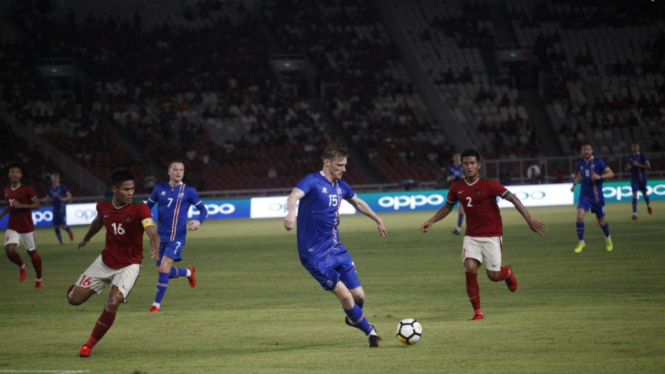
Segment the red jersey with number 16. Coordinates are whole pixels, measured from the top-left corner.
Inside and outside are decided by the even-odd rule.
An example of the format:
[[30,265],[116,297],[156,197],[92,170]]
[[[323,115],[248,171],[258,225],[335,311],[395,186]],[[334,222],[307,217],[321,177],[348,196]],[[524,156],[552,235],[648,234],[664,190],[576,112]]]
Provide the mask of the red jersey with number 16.
[[96,208],[98,216],[101,218],[106,230],[105,247],[102,253],[102,260],[108,266],[115,269],[123,268],[132,264],[140,264],[143,257],[143,235],[145,226],[154,225],[151,212],[145,204],[140,199],[136,199],[131,203],[118,208],[114,207],[111,196],[103,201],[98,202]]
[[463,205],[466,216],[467,229],[464,235],[475,237],[489,237],[502,236],[502,221],[497,201],[497,197],[505,198],[511,193],[497,181],[486,179],[481,177],[473,183],[469,183],[464,179],[453,184],[449,191],[447,199],[448,204],[453,205],[458,201]]
[[21,234],[34,232],[34,228],[31,209],[19,208],[14,208],[12,203],[17,202],[24,204],[31,204],[36,195],[32,187],[22,185],[14,189],[7,187],[4,189],[5,197],[9,211],[9,218],[7,228]]

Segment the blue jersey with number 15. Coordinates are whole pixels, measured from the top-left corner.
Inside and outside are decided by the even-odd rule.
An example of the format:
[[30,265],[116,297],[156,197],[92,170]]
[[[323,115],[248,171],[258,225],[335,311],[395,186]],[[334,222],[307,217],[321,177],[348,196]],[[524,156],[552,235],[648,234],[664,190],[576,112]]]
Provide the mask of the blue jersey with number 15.
[[179,241],[184,243],[187,231],[187,222],[189,209],[192,204],[199,210],[200,214],[198,219],[202,224],[207,215],[207,210],[193,187],[181,183],[172,188],[169,182],[159,184],[155,187],[147,203],[150,210],[157,202],[158,206],[158,233],[162,242]]
[[326,252],[339,243],[339,237],[338,226],[340,222],[339,211],[342,200],[354,197],[355,193],[346,182],[340,179],[331,183],[322,172],[316,172],[308,175],[297,184],[296,188],[302,191],[306,195],[299,200],[297,223],[297,233],[298,249],[300,257],[308,257]]

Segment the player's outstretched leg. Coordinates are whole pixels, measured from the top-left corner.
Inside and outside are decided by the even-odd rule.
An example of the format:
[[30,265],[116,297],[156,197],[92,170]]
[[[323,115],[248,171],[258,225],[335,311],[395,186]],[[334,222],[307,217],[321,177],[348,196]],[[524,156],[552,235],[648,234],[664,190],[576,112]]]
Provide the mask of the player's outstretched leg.
[[27,252],[31,259],[32,264],[36,272],[36,279],[35,288],[41,288],[42,286],[42,262],[40,257],[36,249],[35,250],[27,251]]
[[477,273],[469,272],[465,272],[466,278],[466,282],[467,292],[470,301],[474,310],[474,316],[471,320],[480,320],[484,318],[480,303],[479,288],[477,280]]
[[[113,325],[116,315],[117,310],[120,304],[125,297],[123,293],[115,286],[113,286],[109,294],[105,307],[94,328],[88,341],[79,349],[79,357],[89,357],[91,352],[94,347],[103,337],[111,327]],[[91,292],[88,297],[92,294]]]

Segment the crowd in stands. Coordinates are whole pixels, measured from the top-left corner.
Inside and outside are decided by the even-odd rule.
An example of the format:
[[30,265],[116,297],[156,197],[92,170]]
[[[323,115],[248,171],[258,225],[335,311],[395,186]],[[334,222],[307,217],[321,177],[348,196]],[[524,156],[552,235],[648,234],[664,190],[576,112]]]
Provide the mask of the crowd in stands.
[[609,154],[628,153],[632,141],[640,143],[643,151],[661,152],[665,144],[664,118],[665,114],[665,83],[662,60],[665,49],[665,23],[660,16],[665,9],[662,4],[651,2],[630,4],[618,2],[588,1],[583,3],[542,1],[534,3],[520,0],[508,1],[513,25],[522,44],[532,47],[540,70],[547,78],[541,82],[542,96],[564,151],[571,155],[577,154],[582,141],[590,141],[598,153]]
[[[287,87],[269,66],[271,53],[302,53],[315,70],[316,85],[335,121],[368,164],[390,182],[435,180],[441,167],[449,163],[455,141],[443,138],[441,124],[431,119],[384,27],[378,5],[399,16],[395,27],[406,36],[414,58],[452,110],[454,115],[486,159],[539,157],[540,148],[522,98],[510,80],[491,80],[480,54],[494,48],[495,38],[486,3],[455,1],[442,3],[419,0],[408,4],[395,0],[384,3],[355,0],[293,1],[263,0],[260,20],[243,8],[242,3],[205,0],[176,9],[148,12],[140,8],[102,8],[92,12],[49,7],[48,1],[32,6],[15,5],[14,16],[27,40],[13,36],[7,27],[0,27],[0,93],[5,109],[40,136],[104,182],[116,167],[129,167],[140,179],[157,174],[172,158],[185,160],[189,181],[201,190],[258,189],[293,186],[305,172],[320,169],[319,151],[334,139],[322,115],[311,109],[301,92]],[[565,2],[506,0],[519,42],[532,48],[543,75],[542,96],[566,154],[577,154],[581,141],[592,140],[598,153],[625,152],[633,139],[642,142],[644,151],[658,151],[664,148],[665,81],[661,70],[665,44],[664,22],[644,4],[630,9],[627,18],[618,4],[608,7],[596,0],[581,5]],[[75,79],[46,80],[32,68],[42,58],[70,58],[80,73]],[[365,184],[363,176],[351,167],[344,179],[353,184]],[[143,152],[136,158],[127,147]],[[260,31],[265,20],[270,34]]]
[[304,54],[317,70],[321,85],[328,85],[339,88],[326,91],[325,101],[335,117],[351,137],[352,142],[367,156],[367,161],[390,182],[399,182],[406,179],[435,180],[439,167],[439,163],[448,161],[451,151],[438,126],[431,121],[402,64],[396,48],[388,37],[380,18],[380,13],[373,2],[350,0],[330,0],[318,2],[301,0],[296,2],[267,1],[263,2],[263,12],[286,52]]
[[411,3],[392,1],[387,4],[397,19],[402,23],[400,28],[411,45],[415,59],[421,69],[429,75],[431,81],[454,112],[456,118],[485,157],[498,158],[537,157],[540,153],[540,148],[521,97],[510,81],[499,83],[491,80],[481,57],[482,52],[493,51],[495,41],[493,25],[490,19],[487,3],[454,1],[443,3],[422,0]]

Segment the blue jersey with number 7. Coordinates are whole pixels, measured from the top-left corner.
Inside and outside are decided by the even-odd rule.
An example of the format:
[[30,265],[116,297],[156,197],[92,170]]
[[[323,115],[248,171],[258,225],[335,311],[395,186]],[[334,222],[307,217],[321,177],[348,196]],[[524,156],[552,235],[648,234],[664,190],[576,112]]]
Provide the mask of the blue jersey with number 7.
[[189,209],[192,204],[199,210],[200,214],[198,219],[202,224],[207,215],[207,210],[198,195],[197,191],[192,187],[181,182],[173,188],[167,181],[156,186],[148,200],[147,204],[150,209],[156,204],[158,204],[158,232],[162,242],[178,241],[185,242],[187,230],[187,222]]

